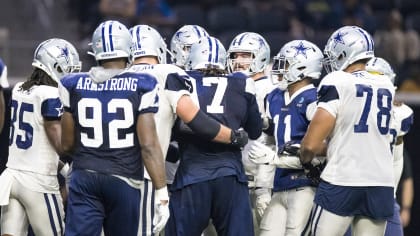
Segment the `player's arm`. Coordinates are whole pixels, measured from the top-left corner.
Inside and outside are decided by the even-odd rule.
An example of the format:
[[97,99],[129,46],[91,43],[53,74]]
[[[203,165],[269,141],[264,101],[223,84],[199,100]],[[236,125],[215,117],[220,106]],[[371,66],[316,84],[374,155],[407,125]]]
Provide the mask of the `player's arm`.
[[63,155],[63,151],[61,143],[61,135],[62,137],[61,130],[61,123],[59,119],[48,119],[44,118],[44,129],[48,138],[49,142],[53,147],[57,154],[61,155],[62,153]]
[[213,119],[200,110],[196,104],[193,101],[189,95],[185,95],[180,97],[177,104],[176,112],[180,119],[185,123],[197,134],[210,140],[223,143],[231,143],[231,138],[232,130]]
[[61,131],[62,129],[61,136],[61,143],[62,149],[64,153],[71,153],[74,151],[75,141],[75,129],[74,131],[75,123],[72,114],[69,112],[65,111],[62,116],[61,121]]
[[156,189],[162,188],[166,186],[166,179],[163,154],[161,149],[156,130],[154,118],[154,113],[143,113],[138,116],[137,123],[137,132],[139,143],[141,147],[141,153],[143,160],[145,166],[149,174]]
[[1,134],[4,125],[5,115],[5,103],[4,98],[3,89],[0,84],[0,132]]
[[[188,76],[181,73],[172,73],[167,76],[165,88],[166,97],[171,101],[172,107],[176,107],[175,111],[179,118],[196,134],[206,139],[217,142],[236,145],[243,146],[247,143],[247,138],[242,140],[243,134],[232,130],[216,121],[200,110],[198,106],[194,102],[190,95],[193,86]],[[189,91],[189,93],[182,92],[178,93],[177,91]],[[243,143],[238,143],[238,141]]]
[[244,124],[243,125],[244,130],[247,131],[250,139],[255,140],[261,136],[263,127],[263,122],[261,116],[260,110],[258,105],[256,97],[256,93],[255,82],[251,78],[247,78],[245,81],[244,91],[243,95],[247,101],[246,110],[247,108],[247,116]]
[[331,113],[321,107],[317,109],[312,120],[309,125],[308,129],[301,143],[300,154],[300,159],[303,165],[311,162],[316,154],[324,154],[326,148],[324,140],[328,139],[327,138],[334,128],[336,119]]

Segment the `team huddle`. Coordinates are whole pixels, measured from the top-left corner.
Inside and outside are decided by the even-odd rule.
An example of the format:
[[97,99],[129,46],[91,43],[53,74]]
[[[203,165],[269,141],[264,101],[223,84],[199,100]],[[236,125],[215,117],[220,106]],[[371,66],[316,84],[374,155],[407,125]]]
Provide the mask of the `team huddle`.
[[[308,235],[403,235],[395,192],[402,171],[403,139],[413,121],[413,111],[407,106],[395,101],[394,72],[386,60],[374,56],[374,42],[368,32],[356,26],[345,26],[335,31],[328,40],[323,51],[308,40],[294,40],[286,43],[271,60],[269,45],[259,33],[245,32],[236,36],[226,50],[222,43],[198,25],[184,25],[173,35],[169,49],[158,31],[147,25],[137,25],[129,29],[118,21],[104,21],[93,32],[90,53],[98,64],[84,73],[76,48],[64,39],[55,38],[44,41],[36,48],[32,65],[34,70],[27,80],[14,86],[11,98],[11,122],[7,168],[0,177],[1,235],[27,235],[29,226],[35,235],[155,235],[176,236],[225,235],[233,236]],[[66,178],[61,187],[57,175]],[[320,78],[324,67],[327,76]],[[167,63],[167,54],[171,59],[171,64]]]

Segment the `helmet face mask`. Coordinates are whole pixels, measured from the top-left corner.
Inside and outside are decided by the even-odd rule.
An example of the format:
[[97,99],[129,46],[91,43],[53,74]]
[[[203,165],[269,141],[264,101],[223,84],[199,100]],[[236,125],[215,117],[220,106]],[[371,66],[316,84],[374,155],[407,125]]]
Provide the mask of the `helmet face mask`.
[[48,74],[54,81],[59,82],[60,78],[67,74],[72,73],[80,72],[81,68],[81,62],[79,59],[79,55],[77,51],[73,45],[69,42],[65,40],[57,38],[53,38],[45,41],[40,44],[35,50],[32,65],[33,66],[42,70]]
[[[259,72],[263,72],[265,68],[266,68],[270,61],[270,48],[268,44],[264,38],[260,35],[256,33],[250,32],[246,32],[238,35],[233,39],[229,47],[228,52],[228,71],[232,73],[238,71],[242,72],[248,75],[252,75]],[[236,58],[236,53],[250,53],[251,57],[250,61],[241,61]],[[250,64],[246,69],[244,64]],[[238,65],[238,63],[242,63],[242,65]]]
[[230,58],[228,59],[229,63],[229,68],[231,68],[233,73],[233,71],[238,72],[242,72],[246,74],[249,74],[250,68],[253,62],[253,56],[252,52],[234,52],[230,54]]
[[324,61],[324,65],[327,72],[328,73],[339,70],[344,70],[350,65],[359,60],[368,59],[374,57],[374,43],[372,38],[368,32],[359,27],[355,26],[344,26],[333,33],[328,40],[324,50],[324,54],[326,55],[326,59]]
[[205,37],[209,36],[206,30],[200,26],[196,25],[185,25],[177,30],[172,37],[170,47],[171,59],[174,64],[180,67],[185,67],[191,48],[192,44],[198,42],[201,37]]
[[[293,40],[293,41],[286,43],[279,52],[273,59],[273,64],[271,74],[273,83],[278,85],[282,90],[286,86],[293,84],[305,78],[317,79],[321,76],[323,55],[320,49],[314,44],[305,40]],[[279,77],[281,80],[279,85]]]
[[144,56],[153,56],[157,57],[158,63],[162,64],[166,64],[166,58],[167,48],[166,44],[164,40],[158,31],[152,27],[148,25],[136,25],[130,29],[130,33],[134,43],[133,52],[132,50],[133,59]]
[[196,43],[192,45],[190,54],[187,60],[186,69],[189,70],[217,70],[224,71],[226,68],[226,51],[222,43],[216,38],[210,36],[208,37],[203,37]]
[[92,36],[91,46],[93,51],[88,53],[94,56],[96,61],[112,59],[119,58],[127,58],[130,63],[131,61],[131,55],[133,44],[130,34],[128,30],[124,25],[117,21],[113,21],[109,20],[102,23],[97,27]]

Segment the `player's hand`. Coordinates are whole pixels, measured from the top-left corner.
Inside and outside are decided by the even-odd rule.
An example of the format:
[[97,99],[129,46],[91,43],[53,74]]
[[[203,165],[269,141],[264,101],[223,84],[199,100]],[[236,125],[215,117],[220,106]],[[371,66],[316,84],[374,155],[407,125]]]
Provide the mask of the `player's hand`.
[[270,189],[266,188],[259,188],[255,190],[256,198],[256,211],[260,218],[262,218],[263,215],[265,210],[269,204],[271,200],[271,193]]
[[168,220],[170,215],[169,208],[169,197],[167,189],[167,187],[162,187],[164,188],[157,189],[155,192],[155,204],[154,209],[153,228],[153,232],[154,234],[158,234],[165,226]]
[[303,162],[302,165],[305,171],[305,173],[308,179],[310,179],[312,183],[312,185],[317,186],[318,186],[321,180],[320,176],[323,169],[325,165],[323,164],[325,163],[321,163],[317,165],[315,165],[312,162],[303,164]]
[[294,156],[299,157],[300,155],[300,144],[293,141],[290,141],[285,143],[282,150],[279,150],[280,154],[285,155]]
[[5,64],[2,72],[0,75],[0,86],[4,88],[9,88],[10,84],[9,86],[8,77],[7,67]]
[[231,132],[231,136],[230,141],[231,139],[231,145],[241,148],[243,148],[248,142],[248,136],[247,132],[242,129],[238,129],[240,130],[232,130]]
[[258,141],[254,141],[256,142],[253,142],[250,148],[248,153],[248,157],[250,161],[256,164],[272,164],[277,157],[277,156],[276,152],[264,144]]

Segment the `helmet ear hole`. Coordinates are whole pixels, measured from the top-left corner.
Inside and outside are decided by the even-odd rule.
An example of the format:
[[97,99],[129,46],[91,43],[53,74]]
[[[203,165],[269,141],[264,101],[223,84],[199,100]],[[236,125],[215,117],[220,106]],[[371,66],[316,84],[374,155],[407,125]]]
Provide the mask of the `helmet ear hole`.
[[61,67],[59,66],[58,65],[56,69],[58,73],[63,73],[63,71]]

